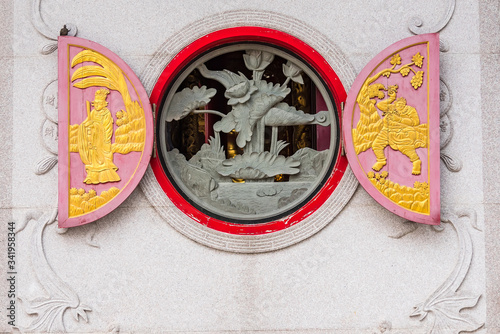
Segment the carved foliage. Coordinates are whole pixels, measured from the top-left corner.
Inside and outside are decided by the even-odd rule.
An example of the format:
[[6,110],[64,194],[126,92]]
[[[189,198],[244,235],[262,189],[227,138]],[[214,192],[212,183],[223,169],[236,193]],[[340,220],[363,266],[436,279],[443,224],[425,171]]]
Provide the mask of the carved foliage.
[[459,289],[463,282],[469,270],[471,264],[473,252],[473,243],[469,229],[461,217],[468,217],[472,227],[477,228],[475,220],[475,211],[470,212],[459,212],[455,214],[449,214],[443,218],[442,223],[447,223],[454,227],[457,233],[460,253],[455,267],[450,275],[442,285],[423,302],[416,305],[410,317],[419,317],[420,321],[424,320],[430,313],[434,316],[430,319],[431,323],[431,328],[429,333],[433,334],[444,333],[449,333],[458,334],[465,331],[468,332],[475,331],[485,324],[475,319],[473,315],[461,313],[463,309],[476,307],[481,295],[467,293]]
[[[19,298],[23,305],[26,313],[31,315],[35,315],[35,318],[28,327],[18,326],[22,332],[58,333],[65,332],[64,317],[66,311],[70,311],[73,318],[77,321],[83,319],[86,323],[88,320],[87,312],[91,312],[91,308],[81,303],[78,296],[53,270],[47,260],[44,252],[43,243],[43,233],[46,227],[56,222],[57,216],[57,209],[51,214],[45,214],[36,220],[31,240],[31,257],[36,278],[46,292],[48,296],[39,297],[29,301]],[[19,233],[25,225],[16,232]],[[28,217],[27,221],[32,219]]]

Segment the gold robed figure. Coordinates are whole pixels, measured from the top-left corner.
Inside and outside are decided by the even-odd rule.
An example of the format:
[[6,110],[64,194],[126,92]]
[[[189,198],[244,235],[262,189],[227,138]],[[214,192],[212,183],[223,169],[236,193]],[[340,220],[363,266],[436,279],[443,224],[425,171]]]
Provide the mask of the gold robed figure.
[[87,100],[87,118],[79,125],[78,138],[78,151],[82,161],[85,165],[87,175],[83,183],[90,184],[95,184],[120,181],[120,178],[117,172],[118,168],[113,162],[113,154],[111,141],[113,134],[113,118],[110,111],[107,107],[108,103],[106,100],[109,90],[105,89],[101,89],[95,92],[95,98],[92,104],[93,109],[91,111],[89,103]]

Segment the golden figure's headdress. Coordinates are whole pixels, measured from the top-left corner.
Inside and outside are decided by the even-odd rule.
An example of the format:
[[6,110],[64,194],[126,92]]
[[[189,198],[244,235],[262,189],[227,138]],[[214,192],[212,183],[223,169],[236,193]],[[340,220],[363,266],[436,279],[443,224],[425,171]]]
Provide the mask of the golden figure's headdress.
[[108,89],[102,88],[104,89],[97,90],[95,93],[95,101],[105,101],[107,97],[108,94],[110,93]]

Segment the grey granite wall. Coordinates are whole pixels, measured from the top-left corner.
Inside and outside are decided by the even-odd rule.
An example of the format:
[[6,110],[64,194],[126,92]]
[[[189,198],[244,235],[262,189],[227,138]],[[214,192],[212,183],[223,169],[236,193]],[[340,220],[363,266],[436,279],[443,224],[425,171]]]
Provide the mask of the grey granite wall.
[[486,327],[489,333],[500,333],[500,206],[500,175],[499,171],[500,161],[500,42],[500,2],[494,0],[480,2],[481,34],[481,97],[483,144],[483,169],[484,181],[485,229],[486,267],[486,283],[487,316]]
[[[6,268],[7,260],[7,223],[12,220],[12,168],[13,146],[13,117],[14,113],[12,100],[13,94],[14,56],[13,57],[14,28],[13,1],[7,0],[2,2],[2,8],[0,11],[0,78],[0,119],[2,123],[0,130],[0,141],[1,145],[0,154],[0,224],[1,228],[0,237],[0,243],[2,250],[0,254],[0,268]],[[7,332],[11,329],[7,322],[6,311],[8,299],[4,297],[8,292],[7,271],[3,269],[0,275],[0,291],[2,291],[0,318],[0,332]]]
[[[17,322],[23,332],[122,333],[351,333],[382,334],[455,333],[480,328],[477,333],[500,333],[500,200],[498,167],[500,162],[499,68],[500,60],[499,2],[487,1],[376,0],[369,3],[361,1],[244,1],[121,1],[119,8],[111,1],[30,0],[17,2],[4,0],[0,12],[0,57],[0,97],[2,127],[0,133],[0,221],[3,226],[13,218],[18,225],[18,288]],[[51,97],[48,85],[57,78],[57,57],[53,41],[40,34],[45,29],[54,37],[65,22],[74,22],[79,28],[78,36],[95,41],[115,52],[152,86],[156,75],[150,65],[154,59],[173,57],[177,49],[194,36],[182,34],[215,26],[252,24],[251,17],[259,24],[285,30],[300,26],[298,34],[324,45],[335,45],[347,62],[332,64],[357,74],[372,57],[389,45],[422,30],[440,30],[444,48],[441,54],[441,76],[449,90],[442,93],[442,105],[456,133],[442,148],[441,179],[444,224],[438,229],[406,222],[378,205],[360,186],[336,218],[324,222],[327,227],[298,244],[276,251],[259,254],[237,254],[206,247],[182,235],[170,225],[175,216],[167,216],[171,207],[155,208],[156,202],[147,196],[147,182],[116,210],[93,224],[61,231],[56,226],[57,167],[34,175],[42,160],[55,156],[46,148],[54,143],[41,133],[48,106],[41,105],[42,97]],[[5,318],[6,288],[5,272],[2,268],[0,287],[0,332],[11,331]],[[424,21],[419,29],[410,22],[415,15]],[[0,231],[0,244],[4,250],[6,231]],[[0,269],[6,262],[5,251],[0,251]]]

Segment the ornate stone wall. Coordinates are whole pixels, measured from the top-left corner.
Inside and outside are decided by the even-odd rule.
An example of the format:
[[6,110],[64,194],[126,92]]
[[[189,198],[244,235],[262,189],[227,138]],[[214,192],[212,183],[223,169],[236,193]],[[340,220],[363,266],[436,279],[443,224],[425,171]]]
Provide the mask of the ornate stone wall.
[[[499,49],[499,7],[497,1],[469,2],[395,1],[378,0],[367,4],[349,1],[255,1],[211,2],[181,1],[104,2],[100,1],[36,0],[14,2],[9,0],[0,11],[2,30],[0,47],[3,65],[0,71],[2,128],[0,218],[4,227],[10,220],[16,222],[16,332],[68,333],[133,332],[219,333],[224,331],[270,333],[286,331],[301,333],[453,333],[468,331],[495,333],[500,330],[500,289],[497,221],[500,215],[495,167],[500,163],[497,105]],[[256,25],[278,29],[301,38],[319,51],[336,71],[347,91],[362,67],[380,51],[397,40],[416,34],[431,32],[441,33],[441,168],[442,224],[435,228],[404,221],[381,207],[349,177],[342,191],[323,206],[305,231],[293,231],[257,240],[209,233],[195,224],[189,232],[181,222],[186,219],[177,208],[169,205],[150,170],[138,189],[117,210],[94,223],[65,230],[57,229],[57,147],[56,142],[57,62],[55,38],[65,23],[72,34],[103,44],[130,64],[149,93],[166,63],[188,43],[209,32],[226,27]],[[7,271],[2,269],[0,289],[3,310],[7,307]],[[11,332],[5,312],[0,311],[0,332]],[[191,234],[216,248],[206,247],[182,235]],[[0,244],[6,245],[7,229],[0,231]],[[1,255],[2,264],[7,263],[7,255]],[[236,248],[240,253],[223,251]]]

